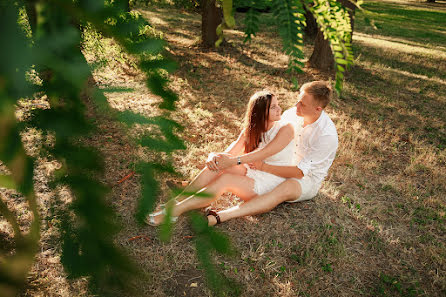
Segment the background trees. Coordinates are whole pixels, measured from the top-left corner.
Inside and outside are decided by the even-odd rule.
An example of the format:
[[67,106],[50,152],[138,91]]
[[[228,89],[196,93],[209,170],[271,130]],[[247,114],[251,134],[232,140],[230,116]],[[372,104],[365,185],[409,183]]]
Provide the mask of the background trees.
[[[9,296],[15,296],[23,285],[38,249],[41,224],[38,202],[33,189],[34,168],[36,156],[28,156],[21,136],[29,130],[42,136],[43,142],[38,154],[52,157],[62,165],[54,175],[52,187],[66,187],[72,193],[72,202],[61,205],[56,214],[61,218],[60,228],[61,258],[68,276],[72,278],[90,276],[92,290],[101,293],[111,284],[122,286],[131,274],[133,278],[138,270],[114,243],[113,238],[120,227],[115,223],[116,215],[105,199],[109,188],[99,181],[105,167],[100,154],[82,142],[95,128],[94,123],[86,116],[87,102],[92,102],[99,113],[105,113],[131,127],[136,124],[156,126],[158,132],[137,141],[143,146],[152,149],[160,154],[167,154],[185,147],[175,134],[182,127],[168,117],[178,96],[167,88],[167,71],[175,69],[174,63],[163,56],[163,41],[146,34],[148,23],[133,14],[129,14],[129,1],[82,0],[75,2],[68,0],[52,1],[30,0],[22,2],[2,2],[0,19],[2,31],[0,37],[2,48],[0,75],[2,86],[0,93],[0,118],[2,129],[0,135],[0,159],[4,168],[0,177],[1,186],[14,190],[25,198],[34,217],[28,232],[21,229],[15,215],[1,198],[0,203],[0,212],[14,230],[14,250],[2,254],[2,265],[0,269],[0,290]],[[114,111],[109,108],[102,92],[108,88],[99,90],[91,79],[92,65],[88,65],[81,52],[84,30],[91,30],[115,39],[126,52],[134,56],[137,65],[147,76],[147,85],[151,92],[163,99],[159,106],[163,111],[162,116],[147,118],[129,111],[123,112]],[[286,1],[275,1],[273,7],[274,14],[277,18],[279,31],[284,41],[284,51],[290,55],[290,67],[296,69],[302,66],[302,32],[304,28],[304,8],[310,11],[314,9],[300,2]],[[139,163],[134,166],[141,177],[142,193],[136,215],[140,222],[153,207],[159,188],[154,175],[160,172],[174,172],[167,157],[156,163]],[[198,216],[192,216],[192,227],[196,234],[197,251],[204,268],[213,271],[209,251],[214,249],[220,252],[229,252],[229,245],[227,240],[205,224]],[[19,120],[15,114],[16,105],[26,105],[33,97],[46,98],[47,104],[44,108],[31,109],[25,118]],[[246,20],[247,40],[258,31],[257,10],[252,7],[265,7],[259,2],[252,2]],[[213,4],[209,8],[215,16],[210,19],[214,27],[220,23],[221,15]],[[208,274],[210,286],[219,287],[218,274]],[[329,21],[327,15],[321,14],[323,23]],[[205,31],[212,35],[216,30]],[[122,89],[109,91],[126,92]]]
[[[304,56],[303,49],[303,34],[307,33],[312,35],[318,27],[313,54],[310,58],[310,65],[322,70],[336,69],[336,90],[340,92],[345,70],[354,61],[351,46],[354,12],[357,4],[348,0],[339,1],[279,0],[268,1],[260,0],[243,0],[235,3],[235,7],[243,7],[247,12],[245,20],[245,28],[246,40],[250,39],[259,29],[258,11],[270,6],[277,20],[277,28],[283,42],[283,51],[290,57],[289,68],[300,72]],[[213,25],[207,20],[211,17],[210,13],[216,9],[215,4],[205,1],[207,8],[202,10],[202,26],[209,31],[214,31]],[[215,44],[215,36],[203,34],[202,39],[204,45],[209,46]],[[225,15],[232,14],[232,11],[225,11]]]

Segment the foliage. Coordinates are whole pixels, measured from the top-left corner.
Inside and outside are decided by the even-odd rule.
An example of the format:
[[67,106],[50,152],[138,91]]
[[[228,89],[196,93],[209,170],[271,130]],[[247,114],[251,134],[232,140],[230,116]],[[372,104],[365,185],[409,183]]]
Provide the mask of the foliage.
[[[273,0],[271,3],[274,15],[276,18],[279,34],[283,42],[283,51],[290,57],[289,66],[289,70],[300,71],[303,66],[304,53],[303,52],[303,42],[304,28],[306,25],[305,8],[313,15],[325,38],[329,40],[336,65],[336,83],[335,88],[339,93],[342,88],[342,84],[345,72],[348,66],[353,63],[353,54],[351,44],[351,29],[349,15],[347,9],[341,5],[338,1],[332,0]],[[245,26],[245,42],[250,41],[259,29],[259,10],[265,9],[270,3],[264,0],[241,0],[233,4],[237,7],[242,7],[248,10],[244,20]],[[357,5],[361,3],[358,0]]]
[[241,0],[234,2],[234,7],[241,8],[246,11],[244,22],[245,28],[245,38],[244,42],[250,41],[252,38],[252,36],[255,36],[259,29],[260,19],[259,21],[260,12],[271,8],[271,1],[265,0]]
[[[55,172],[52,188],[68,188],[73,200],[66,206],[60,201],[53,205],[61,205],[58,214],[61,218],[60,237],[62,252],[61,261],[70,279],[88,275],[93,292],[109,295],[107,290],[123,288],[130,277],[134,278],[140,274],[138,269],[114,243],[113,239],[119,229],[114,211],[106,201],[109,188],[99,181],[104,169],[102,158],[99,152],[83,144],[83,140],[96,130],[95,124],[86,117],[85,98],[93,98],[96,106],[96,112],[105,113],[131,126],[138,123],[157,127],[159,132],[139,139],[139,144],[153,151],[169,154],[175,150],[184,148],[184,143],[174,134],[182,128],[179,124],[169,119],[169,112],[175,109],[176,94],[167,88],[166,70],[172,72],[175,68],[173,62],[162,57],[164,42],[145,33],[149,24],[136,14],[126,12],[126,1],[78,0],[61,0],[57,1],[27,1],[29,12],[36,12],[36,24],[27,23],[22,4],[2,0],[0,7],[1,44],[0,79],[0,160],[10,173],[0,176],[0,186],[14,189],[25,197],[33,214],[33,220],[28,233],[22,232],[16,217],[1,196],[0,203],[0,213],[10,224],[14,231],[15,251],[10,254],[1,254],[2,264],[0,268],[0,290],[3,296],[15,296],[23,286],[38,250],[41,220],[33,185],[35,159],[27,155],[20,135],[31,129],[39,129],[44,138],[40,154],[59,160],[62,167]],[[92,75],[92,67],[87,63],[80,50],[84,28],[89,28],[104,36],[113,37],[127,53],[136,57],[136,64],[147,76],[147,88],[163,99],[159,107],[164,110],[163,116],[148,118],[129,112],[118,112],[110,109],[103,91],[124,92],[129,89],[99,89],[88,83]],[[135,167],[141,176],[142,189],[136,216],[141,223],[154,206],[158,192],[157,171],[174,172],[169,159],[159,158],[159,163],[140,163]],[[35,97],[42,98],[45,96],[50,107],[32,110],[29,117],[20,122],[15,113],[18,102],[25,102]],[[202,236],[210,235],[212,240],[216,235],[209,229],[200,230]],[[200,259],[206,259],[207,250],[200,247]]]
[[233,28],[235,25],[235,20],[233,14],[233,0],[221,0],[221,4],[223,12],[223,20],[222,22],[216,29],[217,36],[219,36],[219,38],[215,43],[215,47],[219,47],[221,43],[222,43],[224,38],[223,34],[223,30]]
[[239,296],[241,292],[238,285],[235,282],[228,279],[217,271],[211,257],[210,252],[214,250],[220,253],[231,255],[233,251],[227,238],[220,233],[216,232],[214,228],[208,226],[207,221],[200,215],[194,212],[189,215],[192,228],[196,235],[195,241],[197,249],[197,254],[203,268],[208,272],[206,276],[208,285],[214,291],[216,296]]
[[273,3],[274,14],[276,17],[278,25],[279,34],[282,38],[283,42],[283,49],[286,54],[290,56],[289,68],[296,70],[300,70],[300,67],[303,67],[302,59],[304,58],[303,49],[303,33],[305,22],[305,13],[302,4],[299,0],[274,0]]
[[339,2],[333,0],[327,1],[317,0],[313,6],[307,6],[307,8],[314,16],[319,28],[323,32],[325,39],[328,39],[333,53],[336,66],[336,83],[335,88],[340,92],[346,68],[353,64],[353,54],[351,45],[352,35],[350,20],[348,12]]

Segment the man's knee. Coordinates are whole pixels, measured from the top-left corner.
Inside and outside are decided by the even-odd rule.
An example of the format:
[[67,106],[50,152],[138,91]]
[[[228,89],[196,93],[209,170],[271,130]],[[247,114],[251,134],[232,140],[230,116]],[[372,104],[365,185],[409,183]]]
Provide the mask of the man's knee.
[[300,196],[301,192],[301,188],[300,183],[296,180],[292,179],[288,179],[282,183],[276,188],[278,191],[278,195],[280,195],[282,201],[293,200],[297,199]]

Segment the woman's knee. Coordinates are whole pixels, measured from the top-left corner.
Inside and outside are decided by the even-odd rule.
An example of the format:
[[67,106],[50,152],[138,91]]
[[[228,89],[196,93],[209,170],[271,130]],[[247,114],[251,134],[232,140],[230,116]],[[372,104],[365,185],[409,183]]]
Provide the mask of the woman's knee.
[[218,178],[215,182],[221,185],[225,185],[229,184],[233,177],[233,174],[223,172]]
[[240,165],[236,166],[230,167],[224,170],[223,170],[222,174],[226,173],[228,174],[241,175],[245,175],[247,170],[243,165]]

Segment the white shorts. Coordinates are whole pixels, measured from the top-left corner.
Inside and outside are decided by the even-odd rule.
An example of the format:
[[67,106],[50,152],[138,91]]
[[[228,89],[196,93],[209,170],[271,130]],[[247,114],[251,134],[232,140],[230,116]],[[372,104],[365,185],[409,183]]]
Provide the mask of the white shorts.
[[247,169],[246,176],[254,180],[254,186],[253,190],[257,195],[261,195],[269,192],[272,190],[284,181],[287,179],[265,172],[249,168],[249,166],[245,164],[245,166]]
[[289,203],[290,203],[303,201],[312,199],[316,196],[321,186],[321,183],[310,176],[305,176],[301,179],[294,178],[290,178],[299,182],[302,191],[300,197],[295,200],[289,201],[285,201]]

